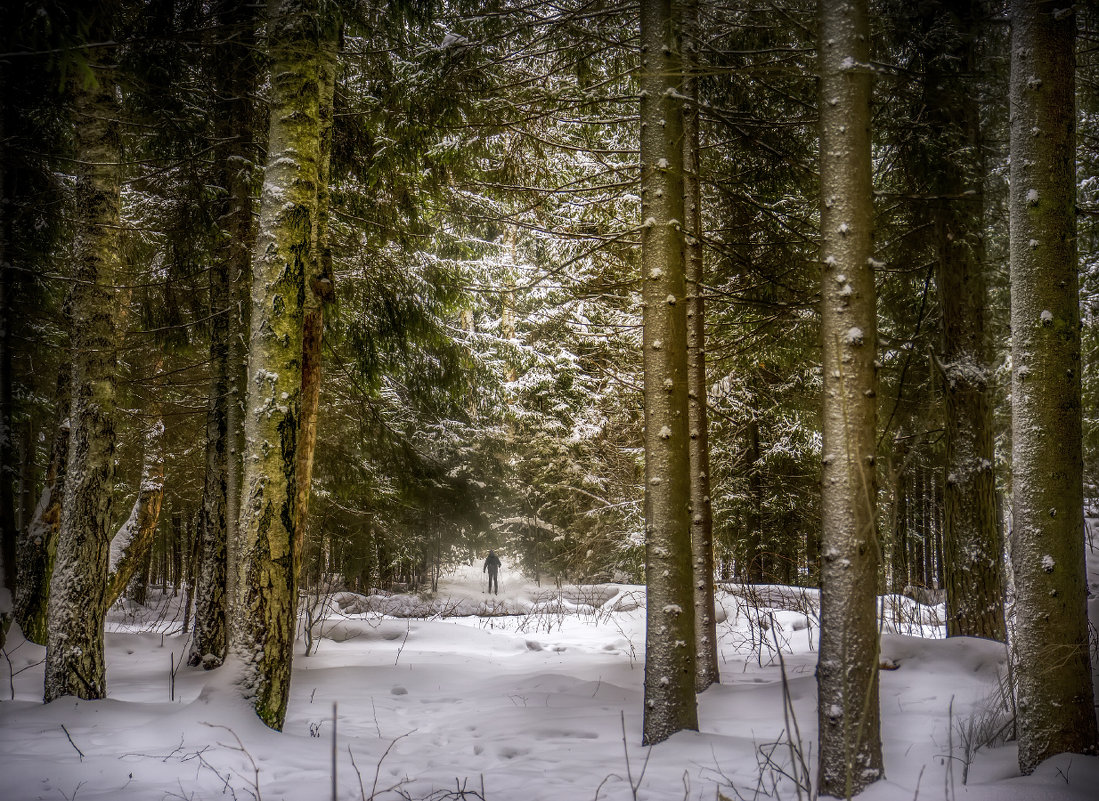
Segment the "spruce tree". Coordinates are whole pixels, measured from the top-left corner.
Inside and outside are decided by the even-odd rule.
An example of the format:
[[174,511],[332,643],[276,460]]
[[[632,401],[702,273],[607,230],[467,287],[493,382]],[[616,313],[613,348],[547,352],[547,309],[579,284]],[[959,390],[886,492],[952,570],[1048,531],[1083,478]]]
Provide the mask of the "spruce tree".
[[644,742],[655,745],[680,730],[697,728],[694,645],[695,634],[692,593],[686,303],[687,297],[684,256],[683,121],[678,21],[673,18],[671,0],[642,0],[641,9],[641,103],[642,269],[645,429],[646,582],[647,586]]
[[700,127],[698,80],[702,68],[699,59],[700,44],[699,7],[697,0],[687,0],[683,5],[684,116],[683,157],[685,260],[688,379],[688,423],[690,443],[691,507],[691,545],[692,549],[696,655],[696,691],[700,692],[719,680],[718,655],[714,593],[713,521],[710,493],[710,464],[705,343],[704,256],[702,214]]
[[[119,247],[121,167],[121,111],[112,71],[114,48],[91,48],[88,53],[89,74],[70,81],[75,135],[75,213],[71,292],[68,303],[71,324],[72,377],[71,382],[70,441],[56,557],[50,585],[44,695],[47,702],[68,694],[90,699],[105,697],[104,635],[113,483],[115,470],[117,357],[123,301],[117,288],[124,284]],[[89,42],[112,42],[117,5],[103,2],[92,14],[88,34]]]
[[873,211],[871,178],[869,26],[867,0],[822,0],[819,10],[821,233],[821,322],[824,382],[822,498],[821,634],[818,666],[819,790],[822,795],[850,797],[883,776],[878,697],[877,579],[880,556],[876,525],[876,300],[872,243]]
[[1010,250],[1011,280],[1013,495],[1011,556],[1016,590],[1015,660],[1018,683],[1019,765],[1028,775],[1046,758],[1062,752],[1097,754],[1097,736],[1088,635],[1082,490],[1080,325],[1075,209],[1075,12],[1049,0],[1014,0],[1011,5]]

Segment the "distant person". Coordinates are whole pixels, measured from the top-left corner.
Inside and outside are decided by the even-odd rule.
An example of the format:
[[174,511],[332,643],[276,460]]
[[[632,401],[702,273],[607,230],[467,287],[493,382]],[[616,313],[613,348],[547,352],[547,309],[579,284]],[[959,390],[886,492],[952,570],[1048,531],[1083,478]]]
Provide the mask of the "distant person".
[[494,594],[498,594],[498,572],[502,562],[491,548],[484,564],[482,573],[488,573],[488,591]]

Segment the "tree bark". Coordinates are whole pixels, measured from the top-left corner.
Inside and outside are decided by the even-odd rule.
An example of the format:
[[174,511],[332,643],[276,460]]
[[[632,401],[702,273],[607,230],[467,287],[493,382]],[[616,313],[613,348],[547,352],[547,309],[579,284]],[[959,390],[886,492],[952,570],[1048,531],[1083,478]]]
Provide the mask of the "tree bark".
[[303,345],[302,410],[298,449],[295,537],[295,562],[300,568],[307,524],[322,377],[322,350],[325,306],[335,299],[334,271],[328,233],[330,164],[338,29],[334,27],[327,32],[330,38],[322,43],[318,59],[320,142],[316,207],[312,235],[312,271],[306,278]]
[[[73,81],[75,121],[75,228],[73,282],[70,299],[72,362],[72,388],[68,461],[55,565],[50,586],[44,695],[46,702],[68,694],[91,700],[105,697],[104,635],[111,514],[111,497],[115,468],[115,418],[120,299],[116,287],[125,283],[120,265],[120,111],[114,83],[105,63],[111,51],[94,49],[88,53],[95,84]],[[103,29],[89,32],[92,41],[110,41],[111,14],[105,12],[97,19]]]
[[643,324],[646,480],[646,577],[647,587],[644,743],[655,745],[680,730],[697,728],[692,577],[686,294],[684,254],[683,129],[679,35],[670,0],[641,0],[641,140]]
[[321,169],[320,71],[321,51],[335,21],[322,13],[319,0],[283,0],[272,5],[268,26],[271,92],[269,136],[258,232],[252,267],[252,298],[240,534],[243,546],[239,591],[241,606],[233,647],[243,666],[239,686],[268,727],[282,729],[289,692],[297,603],[295,540],[298,441],[301,412],[304,295],[306,275],[312,275],[312,244]]
[[217,43],[217,66],[215,74],[219,99],[215,112],[218,139],[224,143],[219,154],[222,185],[226,192],[217,223],[224,234],[217,257],[210,266],[210,309],[212,321],[210,351],[211,373],[206,426],[205,477],[195,547],[202,555],[197,573],[192,579],[195,601],[194,630],[187,664],[213,668],[222,664],[228,652],[230,608],[234,598],[236,570],[230,565],[239,549],[236,536],[240,493],[240,440],[243,423],[241,408],[246,314],[243,310],[255,237],[254,208],[256,116],[254,97],[258,81],[258,61],[255,51],[257,12],[253,4],[222,0],[215,8]]
[[40,645],[47,644],[47,614],[50,581],[54,566],[61,515],[62,500],[64,496],[70,434],[68,417],[69,381],[59,382],[65,385],[59,388],[59,423],[56,431],[44,487],[30,522],[22,529],[17,550],[17,582],[15,602],[15,618],[26,638]]
[[1012,559],[1016,592],[1015,660],[1018,683],[1019,765],[1023,773],[1031,773],[1044,759],[1061,752],[1097,754],[1097,737],[1087,625],[1081,442],[1081,355],[1075,215],[1075,13],[1060,3],[1038,0],[1013,0],[1010,93],[1010,220],[1013,482]]
[[146,554],[153,548],[164,494],[164,451],[163,446],[164,422],[159,417],[146,433],[144,461],[141,480],[137,497],[129,517],[112,538],[111,542],[106,603],[108,608],[120,597],[135,574],[144,563]]
[[879,713],[876,601],[880,549],[876,527],[876,301],[872,254],[873,203],[871,178],[869,26],[866,0],[822,0],[819,10],[821,225],[822,257],[822,325],[824,389],[823,427],[821,640],[818,666],[820,751],[818,787],[821,794],[849,798],[883,776]]
[[713,527],[710,494],[710,459],[708,435],[703,246],[702,241],[702,205],[700,174],[700,119],[698,93],[699,0],[684,0],[684,96],[688,99],[684,108],[684,148],[683,152],[686,310],[687,320],[687,360],[689,451],[691,484],[691,537],[694,583],[695,644],[695,691],[700,692],[719,681],[714,585]]

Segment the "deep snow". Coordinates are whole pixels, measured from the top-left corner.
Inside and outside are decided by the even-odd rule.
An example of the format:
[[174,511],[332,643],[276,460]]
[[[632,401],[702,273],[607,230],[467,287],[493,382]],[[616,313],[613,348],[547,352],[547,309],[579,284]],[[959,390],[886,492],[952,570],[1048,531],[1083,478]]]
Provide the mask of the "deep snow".
[[[31,799],[331,799],[333,704],[338,704],[337,768],[339,799],[457,798],[516,799],[633,799],[637,799],[798,798],[790,773],[791,752],[785,733],[782,669],[773,646],[779,642],[806,764],[815,773],[815,620],[804,612],[816,599],[781,588],[761,588],[754,600],[773,606],[756,609],[736,588],[720,592],[721,683],[699,696],[700,732],[683,732],[649,750],[640,745],[644,633],[643,587],[621,586],[538,588],[508,571],[506,557],[499,597],[482,595],[479,566],[461,568],[442,582],[436,599],[333,597],[317,652],[305,658],[300,640],[284,733],[269,731],[234,696],[230,666],[209,673],[179,664],[187,646],[171,616],[180,599],[162,598],[155,609],[114,607],[107,627],[109,700],[41,703],[44,650],[13,633],[0,672],[0,702],[0,799]],[[965,728],[1002,726],[994,701],[1005,665],[1003,645],[971,639],[943,640],[933,610],[905,602],[905,625],[886,624],[882,654],[881,703],[886,777],[859,797],[867,799],[968,799],[982,801],[1095,799],[1099,780],[1099,758],[1063,755],[1045,763],[1031,777],[1019,777],[1012,743],[977,751],[963,786]],[[178,664],[172,701],[169,663]],[[1099,590],[1099,571],[1092,570],[1090,585]],[[892,633],[897,629],[928,635],[923,638]]]

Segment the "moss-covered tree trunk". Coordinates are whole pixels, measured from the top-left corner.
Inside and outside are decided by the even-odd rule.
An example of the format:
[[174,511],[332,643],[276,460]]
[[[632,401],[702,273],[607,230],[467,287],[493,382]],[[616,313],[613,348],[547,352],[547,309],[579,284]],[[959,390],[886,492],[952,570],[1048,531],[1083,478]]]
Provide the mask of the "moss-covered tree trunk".
[[322,45],[329,40],[332,20],[322,14],[320,0],[282,0],[271,5],[268,26],[271,92],[269,135],[257,237],[252,265],[252,299],[245,423],[243,491],[239,526],[242,546],[239,586],[240,610],[234,633],[234,649],[242,662],[240,687],[266,725],[281,730],[289,694],[297,604],[295,545],[298,442],[301,413],[304,293],[306,276],[312,274],[313,234],[321,169],[320,68]]
[[686,0],[683,4],[684,24],[684,95],[687,99],[684,109],[684,209],[688,384],[688,420],[690,444],[691,503],[691,538],[693,565],[696,660],[696,693],[719,681],[714,589],[713,529],[710,496],[710,460],[708,434],[704,284],[700,166],[700,118],[698,98],[699,3],[695,0]]
[[329,207],[329,169],[332,141],[333,107],[337,61],[337,30],[334,26],[325,32],[330,38],[322,43],[318,59],[320,138],[320,158],[318,170],[317,199],[312,236],[311,272],[306,276],[303,347],[302,410],[298,448],[295,559],[300,569],[307,525],[322,378],[322,352],[325,305],[334,300],[334,273],[328,233]]
[[1014,0],[1011,5],[1010,255],[1011,275],[1013,489],[1012,560],[1016,593],[1016,661],[1019,756],[1020,770],[1029,774],[1045,759],[1060,752],[1097,753],[1097,737],[1087,623],[1081,444],[1081,354],[1075,214],[1075,14],[1061,3]]
[[248,317],[242,310],[255,236],[254,209],[256,114],[254,99],[259,73],[256,45],[257,12],[255,6],[230,0],[221,0],[216,9],[216,79],[220,99],[215,109],[215,125],[222,147],[218,153],[224,197],[218,215],[220,228],[224,233],[216,258],[210,265],[210,311],[211,315],[210,382],[206,424],[205,476],[194,551],[202,554],[193,580],[196,606],[188,664],[209,669],[222,665],[228,650],[230,609],[235,571],[230,569],[239,511],[241,410],[244,321]]
[[647,587],[644,742],[659,743],[678,731],[697,728],[695,681],[695,635],[692,584],[686,299],[684,251],[683,124],[679,38],[670,0],[641,0],[641,121],[642,253],[645,438],[646,577]]
[[[55,563],[50,586],[44,696],[47,701],[69,694],[90,700],[106,696],[103,636],[106,610],[112,492],[115,468],[115,419],[119,320],[122,304],[117,287],[125,284],[119,256],[121,159],[120,110],[114,83],[106,64],[114,53],[102,48],[88,52],[94,82],[73,81],[75,148],[75,229],[70,303],[72,366],[70,444]],[[111,14],[104,12],[89,35],[91,41],[110,41]]]
[[823,384],[821,630],[818,670],[819,794],[848,798],[883,776],[879,714],[876,602],[880,550],[876,528],[876,298],[872,256],[873,203],[871,182],[869,25],[866,0],[822,0],[819,7],[820,129]]

